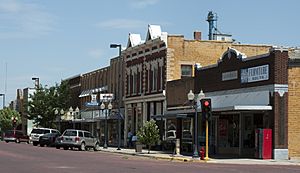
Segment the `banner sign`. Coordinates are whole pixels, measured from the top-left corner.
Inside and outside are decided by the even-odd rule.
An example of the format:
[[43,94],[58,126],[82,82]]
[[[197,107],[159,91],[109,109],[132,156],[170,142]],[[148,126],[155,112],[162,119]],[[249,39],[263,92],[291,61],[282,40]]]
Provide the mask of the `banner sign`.
[[241,83],[248,83],[260,81],[267,80],[269,79],[269,65],[261,65],[263,66],[259,66],[245,69],[241,69]]

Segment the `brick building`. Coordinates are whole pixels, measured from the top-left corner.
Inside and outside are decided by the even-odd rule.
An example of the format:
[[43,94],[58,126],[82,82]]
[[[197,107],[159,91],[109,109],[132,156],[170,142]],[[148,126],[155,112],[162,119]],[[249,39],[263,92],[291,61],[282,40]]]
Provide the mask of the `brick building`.
[[270,47],[267,45],[257,45],[237,44],[232,42],[220,41],[205,41],[201,40],[201,32],[194,32],[195,40],[187,40],[181,35],[169,35],[165,32],[162,32],[160,26],[154,25],[149,25],[145,41],[142,41],[140,34],[129,34],[127,49],[122,52],[122,56],[125,64],[125,76],[124,80],[125,92],[124,102],[125,110],[125,124],[124,135],[130,130],[134,132],[140,128],[144,122],[151,118],[155,118],[160,129],[162,141],[165,137],[165,129],[168,125],[166,121],[161,118],[166,110],[166,100],[165,93],[168,88],[166,88],[166,82],[192,76],[194,75],[193,66],[198,63],[203,66],[215,63],[228,47],[232,47],[240,50],[250,56],[267,53]]
[[[296,107],[298,95],[296,87],[300,81],[297,80],[299,73],[299,59],[289,57],[288,50],[273,48],[272,47],[268,53],[250,57],[230,47],[222,56],[218,63],[200,68],[196,71],[194,79],[189,79],[190,82],[184,82],[180,80],[171,82],[167,86],[174,89],[167,92],[168,102],[168,110],[166,114],[173,115],[169,117],[169,121],[175,121],[177,126],[177,131],[180,135],[182,149],[184,150],[187,143],[184,138],[184,132],[189,131],[192,135],[194,132],[194,116],[195,112],[190,105],[186,103],[188,90],[193,90],[197,93],[203,90],[206,96],[212,98],[212,105],[213,115],[209,126],[210,154],[227,155],[234,155],[242,157],[255,157],[255,132],[256,128],[272,129],[272,157],[276,159],[286,159],[289,157],[299,157],[299,148],[297,144],[297,137],[299,133],[296,126],[297,122],[296,118],[299,113],[298,107]],[[205,125],[199,117],[198,123],[200,124],[198,131],[201,146],[203,137]],[[185,118],[178,118],[178,114],[187,114]],[[173,100],[176,93],[179,98],[175,101]],[[291,82],[294,86],[289,90]],[[201,112],[199,106],[197,111]],[[179,86],[176,90],[175,85]],[[291,53],[295,51],[289,51]]]
[[[89,72],[67,79],[70,83],[71,95],[74,99],[70,106],[74,108],[76,104],[80,109],[80,117],[75,119],[76,128],[84,129],[91,131],[94,135],[99,137],[101,143],[104,143],[105,121],[106,115],[108,124],[107,126],[108,132],[108,145],[117,145],[118,116],[121,116],[121,119],[123,119],[124,111],[122,98],[123,96],[123,88],[124,88],[122,80],[123,76],[123,61],[121,57],[117,57],[110,60],[110,66],[105,67]],[[111,111],[103,110],[100,109],[100,103],[105,102],[106,110],[109,101],[112,105],[113,106]],[[109,94],[113,95],[112,100],[100,100],[102,94]],[[96,104],[91,105],[90,103],[93,97],[95,98]],[[123,121],[120,122],[123,124]]]
[[293,49],[289,51],[288,76],[288,85],[289,89],[288,96],[288,129],[289,127],[288,136],[288,141],[289,157],[292,158],[300,158],[300,149],[299,145],[300,141],[300,131],[299,122],[300,108],[299,104],[300,98],[300,88],[299,90],[300,82],[300,50],[298,49]]

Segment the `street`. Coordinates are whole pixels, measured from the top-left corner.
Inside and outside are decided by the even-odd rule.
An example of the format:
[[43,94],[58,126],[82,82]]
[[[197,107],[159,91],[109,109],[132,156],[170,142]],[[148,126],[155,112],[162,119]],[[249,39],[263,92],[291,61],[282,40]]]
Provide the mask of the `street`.
[[112,153],[88,151],[84,152],[75,150],[74,151],[43,147],[35,147],[31,145],[23,143],[19,144],[13,143],[6,143],[2,141],[0,143],[0,173],[15,173],[19,172],[30,173],[44,173],[57,172],[72,173],[76,172],[81,173],[100,173],[104,172],[111,173],[119,172],[126,173],[154,173],[163,172],[182,173],[203,172],[208,173],[212,172],[233,173],[241,172],[250,173],[256,172],[257,173],[261,172],[280,173],[282,172],[287,173],[300,172],[300,166],[282,165],[245,165],[223,164],[205,163],[158,160],[142,157],[116,154]]

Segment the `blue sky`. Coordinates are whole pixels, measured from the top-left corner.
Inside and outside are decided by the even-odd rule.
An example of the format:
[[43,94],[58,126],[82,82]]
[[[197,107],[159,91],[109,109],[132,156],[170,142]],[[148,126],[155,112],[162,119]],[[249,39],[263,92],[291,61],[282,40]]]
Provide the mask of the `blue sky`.
[[[218,14],[218,28],[221,32],[232,34],[235,39],[241,43],[260,44],[267,44],[287,46],[300,46],[300,24],[299,15],[300,1],[296,0],[250,0],[246,1],[236,0],[229,0],[225,1],[215,0],[118,0],[112,1],[108,0],[0,0],[0,93],[6,93],[6,104],[15,99],[17,88],[34,87],[34,82],[30,79],[35,76],[40,78],[40,84],[51,86],[63,79],[82,73],[88,72],[109,65],[109,59],[118,55],[117,49],[109,49],[109,43],[120,43],[126,47],[128,33],[140,33],[145,40],[148,23],[161,25],[163,31],[173,34],[182,34],[188,39],[192,39],[193,31],[197,30],[202,32],[202,38],[207,40],[208,26],[206,19],[207,13],[211,10]],[[0,105],[2,106],[2,99]]]

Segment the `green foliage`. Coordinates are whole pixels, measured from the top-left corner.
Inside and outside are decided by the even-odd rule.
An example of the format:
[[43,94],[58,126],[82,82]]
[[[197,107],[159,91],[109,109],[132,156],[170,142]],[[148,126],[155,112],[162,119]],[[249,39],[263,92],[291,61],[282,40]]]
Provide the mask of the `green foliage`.
[[142,143],[143,144],[148,145],[148,153],[150,153],[150,150],[151,146],[158,142],[160,138],[159,134],[159,130],[158,127],[153,119],[149,120],[151,121],[146,121],[143,127],[140,128],[137,133],[138,142]]
[[8,129],[13,129],[12,121],[12,117],[16,117],[17,119],[17,121],[16,126],[21,123],[21,119],[20,114],[16,111],[9,108],[5,108],[1,110],[0,111],[0,123],[1,131],[10,130]]
[[36,90],[35,94],[31,96],[31,101],[29,101],[28,105],[25,105],[26,107],[28,106],[28,118],[34,121],[34,123],[38,125],[38,126],[55,128],[55,120],[57,119],[57,115],[54,113],[56,109],[59,110],[63,109],[66,110],[68,106],[70,99],[70,94],[69,87],[67,82],[63,81],[60,85],[56,84],[56,85],[49,88],[41,86]]

